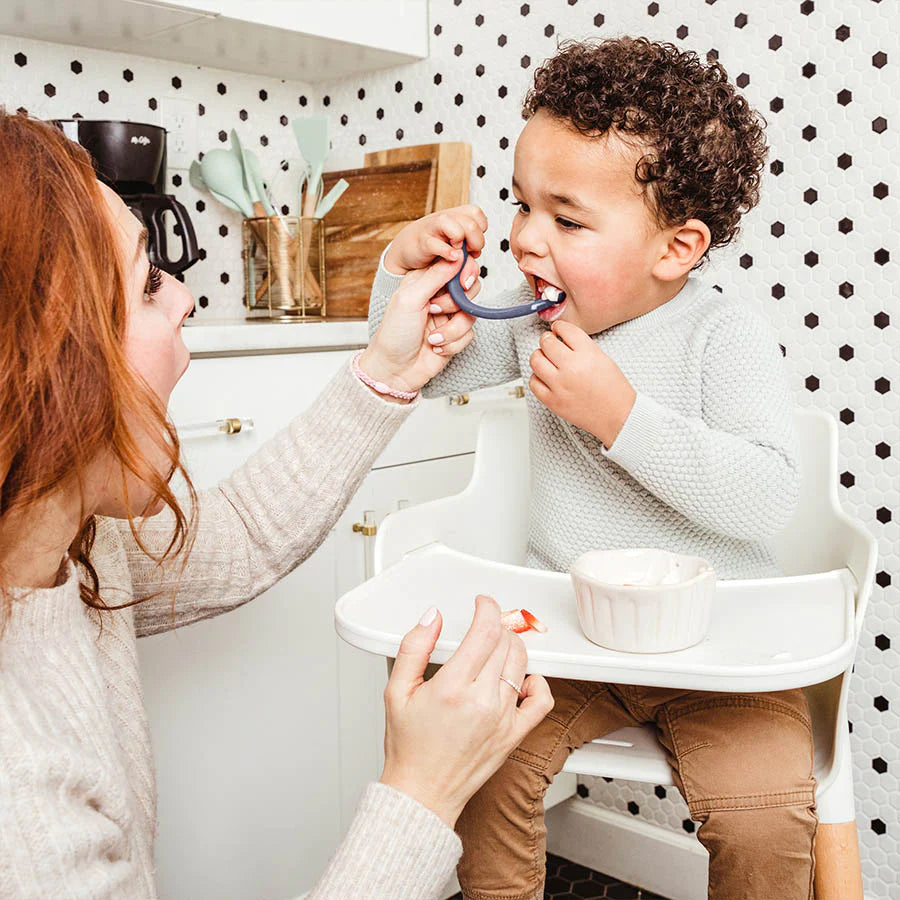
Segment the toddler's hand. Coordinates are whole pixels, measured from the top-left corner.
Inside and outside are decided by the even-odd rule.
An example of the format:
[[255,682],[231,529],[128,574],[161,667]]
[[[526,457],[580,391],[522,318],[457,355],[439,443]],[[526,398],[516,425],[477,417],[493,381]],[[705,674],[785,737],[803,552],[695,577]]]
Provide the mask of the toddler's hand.
[[430,214],[405,226],[391,243],[383,262],[389,272],[399,275],[427,266],[437,258],[442,258],[452,262],[462,260],[461,244],[465,238],[470,255],[477,258],[484,246],[484,233],[488,227],[486,215],[477,205],[466,205]]
[[552,331],[541,336],[539,348],[529,357],[533,373],[529,385],[538,400],[563,419],[593,434],[609,449],[615,441],[633,406],[636,396],[635,390],[615,362],[602,351],[582,329],[570,323],[557,321],[552,324]]

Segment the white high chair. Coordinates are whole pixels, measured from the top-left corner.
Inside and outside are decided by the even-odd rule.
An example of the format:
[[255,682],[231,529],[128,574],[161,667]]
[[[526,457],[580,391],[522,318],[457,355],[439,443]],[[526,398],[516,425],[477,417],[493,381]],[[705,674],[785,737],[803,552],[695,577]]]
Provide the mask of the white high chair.
[[[747,591],[763,592],[754,598],[755,620],[767,618],[756,604],[763,597],[779,597],[775,608],[785,634],[806,633],[805,645],[790,645],[791,652],[747,656],[731,665],[734,647],[716,657],[716,643],[728,640],[728,628],[713,631],[701,649],[649,656],[616,653],[588,644],[569,620],[554,621],[556,604],[533,609],[550,627],[549,635],[527,636],[531,671],[577,678],[710,689],[760,692],[805,686],[814,726],[816,795],[820,823],[838,828],[820,828],[817,842],[816,900],[862,900],[847,717],[849,677],[875,572],[878,546],[862,524],[842,512],[837,495],[837,425],[831,417],[818,411],[797,411],[795,417],[802,464],[801,496],[794,517],[774,543],[785,578],[720,582],[719,610],[732,610],[738,617]],[[471,610],[471,588],[491,594],[498,579],[516,592],[543,591],[562,606],[575,607],[568,597],[568,576],[524,570],[529,496],[528,422],[524,405],[486,412],[480,425],[472,480],[462,493],[392,513],[379,528],[374,551],[376,577],[343,597],[336,608],[337,631],[351,644],[392,657],[414,610],[397,609],[402,587],[409,587],[417,609],[427,585],[447,584],[466,596],[465,615],[457,622],[446,611],[447,601],[438,604],[445,615],[445,631],[433,661],[445,661],[456,644],[442,639],[456,627],[460,639]],[[572,753],[563,771],[672,786],[672,775],[652,726],[621,729]],[[743,622],[735,630],[754,643]],[[819,601],[828,616],[813,615]]]

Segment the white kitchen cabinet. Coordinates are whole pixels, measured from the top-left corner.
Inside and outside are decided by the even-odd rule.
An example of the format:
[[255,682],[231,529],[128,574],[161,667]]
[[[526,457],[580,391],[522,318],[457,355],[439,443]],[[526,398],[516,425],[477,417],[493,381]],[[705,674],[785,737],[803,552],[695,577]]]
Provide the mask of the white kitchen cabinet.
[[[321,871],[341,835],[337,798],[339,794],[338,666],[333,623],[335,558],[333,542],[327,541],[309,560],[260,598],[233,613],[190,627],[139,641],[139,652],[158,775],[159,815],[157,858],[160,896],[166,900],[244,900],[293,897]],[[183,439],[186,461],[198,489],[215,484],[310,402],[349,353],[324,353],[195,360],[173,396],[170,408],[175,424],[183,426],[229,417],[254,418],[255,429],[234,435]]]
[[316,82],[403,64],[428,56],[428,0],[256,0],[247,3],[234,0],[82,0],[77,4],[67,0],[8,0],[0,5],[0,33],[130,53],[293,80]]
[[424,58],[428,54],[427,0],[289,0],[254,0],[250,4],[244,0],[159,0],[160,6],[204,13],[252,26],[261,26],[321,39],[348,43]]

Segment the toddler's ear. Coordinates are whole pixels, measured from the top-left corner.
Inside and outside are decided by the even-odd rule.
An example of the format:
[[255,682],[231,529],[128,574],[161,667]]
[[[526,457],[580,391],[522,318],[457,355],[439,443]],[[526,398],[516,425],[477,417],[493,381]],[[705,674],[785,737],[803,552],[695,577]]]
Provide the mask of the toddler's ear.
[[653,267],[652,274],[663,281],[677,280],[687,275],[704,254],[709,246],[711,238],[709,229],[705,223],[693,217],[680,226],[675,226],[665,231],[664,235],[667,239],[662,254]]

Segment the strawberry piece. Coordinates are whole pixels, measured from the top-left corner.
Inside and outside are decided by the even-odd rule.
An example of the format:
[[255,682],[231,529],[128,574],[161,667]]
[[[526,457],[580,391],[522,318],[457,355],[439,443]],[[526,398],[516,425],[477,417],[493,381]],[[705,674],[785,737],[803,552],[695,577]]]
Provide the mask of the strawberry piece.
[[523,618],[529,627],[540,633],[546,633],[548,630],[547,626],[542,623],[539,619],[530,612],[522,608],[521,613]]
[[503,627],[512,632],[519,634],[530,630],[530,626],[525,619],[523,615],[523,611],[518,609],[501,612],[501,623]]
[[515,609],[504,611],[501,615],[501,624],[509,630],[515,633],[520,634],[532,629],[542,633],[547,632],[547,627],[529,611],[524,609]]

